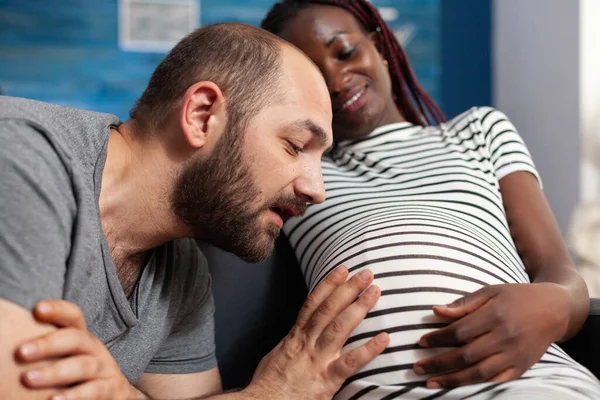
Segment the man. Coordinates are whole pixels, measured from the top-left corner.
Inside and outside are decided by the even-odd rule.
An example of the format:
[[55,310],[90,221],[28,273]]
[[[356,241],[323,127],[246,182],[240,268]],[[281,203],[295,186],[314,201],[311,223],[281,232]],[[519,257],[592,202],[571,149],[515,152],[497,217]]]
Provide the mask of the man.
[[[122,123],[114,116],[83,111],[23,99],[0,98],[0,311],[0,369],[2,397],[12,399],[149,398],[172,399],[211,395],[222,390],[214,356],[212,299],[206,261],[191,238],[207,241],[252,262],[269,255],[284,219],[303,212],[307,202],[320,203],[325,198],[319,160],[331,143],[331,108],[327,88],[316,67],[297,50],[260,29],[238,24],[222,24],[200,29],[181,41],[155,70],[148,87],[132,111],[130,121]],[[346,280],[347,270],[341,268],[310,296],[290,334],[263,360],[250,385],[240,392],[223,395],[219,398],[330,398],[345,379],[385,348],[388,338],[384,335],[340,357],[340,349],[350,333],[377,300],[380,291],[374,287],[357,298],[371,283],[373,274]],[[44,300],[31,312],[38,300],[60,298],[76,304],[86,318],[84,322],[70,303]]]

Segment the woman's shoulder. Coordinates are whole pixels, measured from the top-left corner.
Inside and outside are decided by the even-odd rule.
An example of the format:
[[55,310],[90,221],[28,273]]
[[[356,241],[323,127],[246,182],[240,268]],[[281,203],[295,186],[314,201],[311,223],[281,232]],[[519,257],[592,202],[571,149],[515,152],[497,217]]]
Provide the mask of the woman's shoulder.
[[491,106],[475,106],[454,117],[440,126],[447,131],[459,130],[471,127],[475,128],[478,130],[487,130],[496,123],[501,121],[510,122],[505,113]]

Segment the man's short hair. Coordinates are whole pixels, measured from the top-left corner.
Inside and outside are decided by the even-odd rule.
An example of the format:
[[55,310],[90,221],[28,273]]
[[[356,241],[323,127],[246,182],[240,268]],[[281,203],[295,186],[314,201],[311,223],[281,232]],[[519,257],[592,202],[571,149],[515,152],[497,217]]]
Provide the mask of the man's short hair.
[[179,42],[158,66],[154,72],[145,91],[130,112],[130,116],[144,129],[159,129],[173,109],[180,104],[181,99],[189,87],[200,81],[210,81],[219,86],[226,100],[229,123],[243,127],[263,107],[273,101],[280,85],[282,58],[282,40],[266,31],[253,26],[237,23],[220,23],[201,28],[193,32]]

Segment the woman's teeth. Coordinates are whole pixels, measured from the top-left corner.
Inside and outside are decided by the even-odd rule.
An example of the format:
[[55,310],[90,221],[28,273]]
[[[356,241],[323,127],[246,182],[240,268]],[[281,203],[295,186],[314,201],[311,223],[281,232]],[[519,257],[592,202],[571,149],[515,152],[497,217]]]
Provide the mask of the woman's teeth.
[[358,100],[363,93],[365,89],[363,88],[362,90],[357,93],[342,105],[342,109],[348,108],[350,106],[357,100]]

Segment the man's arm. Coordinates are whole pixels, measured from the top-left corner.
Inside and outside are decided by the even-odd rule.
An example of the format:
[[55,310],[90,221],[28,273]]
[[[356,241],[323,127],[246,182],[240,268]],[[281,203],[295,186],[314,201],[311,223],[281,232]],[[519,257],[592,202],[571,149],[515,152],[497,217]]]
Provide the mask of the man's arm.
[[[389,335],[382,333],[358,347],[340,355],[340,351],[349,336],[379,298],[381,290],[374,286],[367,288],[373,281],[373,274],[369,271],[363,271],[346,281],[349,271],[345,268],[338,268],[325,279],[308,297],[292,330],[260,363],[249,386],[238,392],[200,398],[225,400],[242,399],[280,399],[284,400],[331,399],[345,380],[383,351],[389,342]],[[118,375],[118,367],[101,347],[88,342],[96,342],[86,330],[81,312],[77,306],[65,301],[49,301],[56,312],[41,319],[65,327],[71,327],[68,334],[52,333],[53,339],[39,337],[36,341],[46,342],[38,354],[38,360],[59,356],[70,356],[47,368],[48,374],[55,378],[46,382],[49,387],[55,387],[58,379],[63,383],[80,384],[62,391],[75,399],[92,397],[105,399],[122,398],[137,398],[137,393],[132,393],[124,388]],[[196,395],[204,396],[220,387],[218,374],[214,368],[205,373],[181,377],[142,377],[139,388],[152,397],[166,395],[168,399],[183,398],[188,399]],[[82,376],[101,391],[99,396],[80,396],[89,384],[81,384]],[[73,366],[58,377],[57,372],[65,362],[71,362]],[[70,357],[85,353],[87,347],[91,356],[86,359]],[[129,393],[130,397],[110,395],[113,393]]]
[[220,374],[217,368],[212,369],[204,372],[191,374],[164,374],[144,373],[139,380],[136,387],[147,395],[152,399],[168,400],[183,399],[193,397],[200,398],[220,393],[222,389]]
[[51,325],[38,323],[33,317],[31,312],[18,305],[0,298],[0,351],[0,390],[3,398],[28,400],[47,399],[57,391],[48,389],[31,391],[21,384],[20,377],[26,368],[41,367],[50,363],[50,361],[44,361],[26,366],[18,361],[16,353],[17,346],[28,340],[56,331],[56,328]]
[[[88,332],[83,314],[77,305],[63,300],[46,300],[35,305],[33,315],[37,322],[55,325],[58,329],[39,337],[37,337],[19,345],[15,352],[19,361],[27,365],[27,369],[20,377],[21,384],[25,386],[33,393],[42,389],[53,389],[57,392],[56,397],[61,399],[78,400],[88,399],[101,400],[121,399],[126,400],[148,399],[149,398],[131,385],[106,347],[98,338]],[[42,366],[35,364],[42,360],[50,361]]]
[[[3,317],[0,324],[0,335],[2,345],[0,348],[1,360],[11,360],[12,362],[0,362],[1,390],[5,398],[29,400],[48,399],[51,395],[60,393],[59,389],[32,389],[22,384],[22,377],[24,372],[34,369],[49,367],[58,357],[50,358],[42,362],[27,363],[20,359],[20,345],[26,342],[46,343],[41,351],[51,352],[48,339],[48,334],[58,331],[56,325],[63,329],[74,328],[83,331],[85,322],[79,310],[74,304],[61,301],[44,302],[53,304],[53,312],[46,315],[38,315],[38,318],[53,323],[51,324],[37,322],[32,313],[13,303],[0,299],[0,313]],[[143,374],[136,387],[141,393],[134,398],[143,398],[145,394],[150,399],[163,400],[197,398],[218,394],[222,391],[220,376],[217,368],[205,372],[192,374]],[[55,346],[58,341],[54,341],[54,346],[63,349],[64,345]],[[56,379],[60,374],[57,370],[53,375]],[[46,338],[40,341],[32,339]]]
[[15,359],[16,347],[29,339],[42,336],[56,330],[52,325],[37,323],[30,311],[36,302],[44,298],[61,298],[63,291],[66,263],[70,252],[72,228],[76,208],[69,174],[59,155],[41,128],[19,119],[0,119],[0,191],[2,198],[0,202],[0,397],[11,399],[47,399],[51,390],[26,390],[19,378],[25,367]]
[[70,175],[64,161],[40,128],[36,128],[21,120],[0,120],[0,191],[2,198],[0,205],[0,298],[19,305],[30,311],[38,301],[45,298],[60,298],[63,294],[66,264],[70,254],[72,232],[77,208]]
[[[167,288],[170,298],[170,307],[173,324],[168,335],[162,342],[150,361],[145,367],[137,386],[151,397],[160,399],[183,398],[182,393],[192,393],[191,397],[220,392],[220,377],[217,369],[214,316],[215,308],[211,288],[211,281],[207,261],[194,240],[185,239],[172,242],[178,256],[172,259],[171,269],[178,283]],[[210,387],[203,387],[206,382]]]

